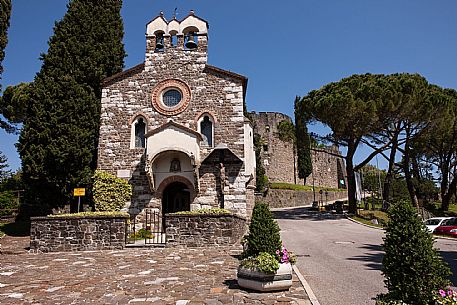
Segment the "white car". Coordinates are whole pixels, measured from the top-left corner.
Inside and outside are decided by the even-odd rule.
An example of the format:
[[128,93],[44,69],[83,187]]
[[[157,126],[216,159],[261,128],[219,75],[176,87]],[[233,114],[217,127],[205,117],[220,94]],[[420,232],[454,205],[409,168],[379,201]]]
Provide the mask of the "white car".
[[434,217],[424,221],[424,223],[429,231],[432,233],[433,233],[436,228],[443,224],[443,222],[449,219],[454,218],[452,217]]

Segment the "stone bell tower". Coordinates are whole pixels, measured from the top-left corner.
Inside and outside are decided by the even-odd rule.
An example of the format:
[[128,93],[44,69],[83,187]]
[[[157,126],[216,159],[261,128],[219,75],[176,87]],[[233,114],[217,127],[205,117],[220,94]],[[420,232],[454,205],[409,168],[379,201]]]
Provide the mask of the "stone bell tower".
[[183,20],[179,21],[174,17],[169,22],[165,18],[163,12],[147,24],[146,35],[146,40],[145,71],[154,71],[154,65],[161,64],[172,60],[176,62],[200,64],[205,65],[207,61],[208,22],[195,15],[192,9],[189,14]]

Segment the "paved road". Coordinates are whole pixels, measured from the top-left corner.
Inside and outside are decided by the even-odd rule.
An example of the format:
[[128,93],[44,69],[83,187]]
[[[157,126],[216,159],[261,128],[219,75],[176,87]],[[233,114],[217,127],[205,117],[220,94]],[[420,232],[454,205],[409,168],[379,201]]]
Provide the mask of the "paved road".
[[[344,218],[330,215],[320,215],[305,208],[297,208],[293,209],[273,211],[280,225],[283,242],[298,255],[297,266],[308,282],[322,305],[354,305],[375,304],[373,299],[378,293],[386,292],[381,272],[382,258],[383,253],[381,245],[382,243],[383,231],[366,227],[352,222]],[[457,241],[438,240],[436,244],[441,250],[445,260],[449,262],[454,272],[453,281],[457,285]]]

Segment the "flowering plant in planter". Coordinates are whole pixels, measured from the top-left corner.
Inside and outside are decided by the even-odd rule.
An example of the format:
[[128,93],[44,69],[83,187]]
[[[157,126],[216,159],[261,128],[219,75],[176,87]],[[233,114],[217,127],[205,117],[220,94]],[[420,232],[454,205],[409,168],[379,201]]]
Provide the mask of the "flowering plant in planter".
[[440,305],[457,305],[457,292],[451,289],[449,289],[446,291],[442,289],[440,289],[436,294],[434,298],[435,302],[435,304]]
[[238,284],[242,287],[260,291],[284,290],[289,288],[292,284],[292,272],[291,263],[295,263],[295,256],[284,247],[280,239],[279,227],[266,204],[258,203],[254,208],[248,235],[246,235],[243,241],[244,250],[238,271]]
[[288,251],[282,244],[281,249],[276,250],[276,254],[275,252],[277,258],[280,263],[288,263],[295,264],[296,260],[296,257],[294,253],[290,251]]

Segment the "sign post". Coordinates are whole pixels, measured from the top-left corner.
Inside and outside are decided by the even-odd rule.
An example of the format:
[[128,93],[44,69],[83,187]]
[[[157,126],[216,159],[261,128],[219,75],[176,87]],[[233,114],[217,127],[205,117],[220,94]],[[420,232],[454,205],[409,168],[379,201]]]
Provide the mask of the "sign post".
[[74,197],[78,197],[78,213],[80,210],[80,201],[82,196],[85,196],[85,188],[74,188]]

